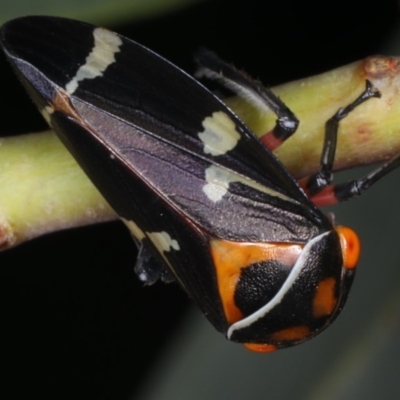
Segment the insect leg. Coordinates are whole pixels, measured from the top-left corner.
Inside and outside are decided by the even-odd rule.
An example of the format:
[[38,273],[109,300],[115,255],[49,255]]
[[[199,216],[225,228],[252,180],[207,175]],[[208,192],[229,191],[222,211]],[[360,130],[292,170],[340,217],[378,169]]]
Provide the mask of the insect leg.
[[354,197],[359,196],[382,178],[392,171],[400,166],[400,155],[398,155],[364,177],[356,180],[353,180],[335,185],[329,185],[315,195],[310,198],[316,205],[321,206],[333,204],[345,201]]
[[339,109],[332,118],[327,121],[325,129],[325,136],[322,154],[320,164],[320,171],[302,181],[301,184],[310,196],[313,202],[317,205],[327,205],[337,203],[358,196],[391,171],[400,166],[400,156],[397,156],[361,179],[351,181],[335,185],[331,185],[333,174],[333,167],[336,149],[338,128],[340,121],[344,118],[360,104],[373,97],[380,97],[381,95],[379,91],[373,88],[372,84],[367,79],[366,84],[366,88],[359,97],[346,107]]
[[173,282],[175,279],[171,273],[154,257],[152,252],[150,251],[148,247],[136,239],[137,238],[131,237],[134,241],[138,248],[138,255],[136,263],[134,267],[134,272],[142,282],[146,285],[151,285],[160,280],[163,282],[168,283]]
[[223,61],[210,51],[202,49],[198,54],[196,60],[199,66],[196,76],[197,78],[205,77],[216,81],[251,103],[262,112],[268,109],[272,110],[277,116],[276,125],[272,130],[262,135],[260,139],[268,149],[272,151],[279,146],[295,132],[298,126],[299,122],[295,115],[284,103],[281,99],[259,81],[253,79],[243,72],[238,70],[232,65]]

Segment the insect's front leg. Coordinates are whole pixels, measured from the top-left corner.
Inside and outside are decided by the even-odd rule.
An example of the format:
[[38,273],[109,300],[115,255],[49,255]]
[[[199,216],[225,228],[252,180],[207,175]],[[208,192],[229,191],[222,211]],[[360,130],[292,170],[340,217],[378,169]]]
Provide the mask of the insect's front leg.
[[349,199],[360,196],[365,191],[370,188],[370,187],[392,171],[400,166],[400,155],[399,154],[369,174],[359,179],[346,182],[335,185],[328,185],[315,195],[310,198],[316,205],[321,206],[330,205],[348,200]]
[[362,178],[335,185],[332,185],[334,160],[337,144],[337,136],[340,121],[361,104],[369,99],[374,97],[378,98],[382,96],[379,91],[373,88],[372,84],[367,80],[365,89],[360,96],[347,106],[338,110],[327,122],[325,128],[325,135],[322,153],[320,163],[320,170],[315,174],[305,178],[300,182],[301,186],[305,189],[314,203],[319,206],[334,204],[358,196],[391,171],[400,166],[400,156],[397,156],[369,174]]

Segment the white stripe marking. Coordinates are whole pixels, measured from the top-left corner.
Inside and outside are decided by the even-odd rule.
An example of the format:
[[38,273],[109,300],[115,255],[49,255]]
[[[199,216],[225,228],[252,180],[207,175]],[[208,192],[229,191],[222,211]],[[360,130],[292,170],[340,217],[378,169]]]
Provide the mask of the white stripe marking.
[[214,112],[211,117],[206,117],[202,123],[204,131],[197,134],[204,144],[204,153],[214,155],[212,156],[217,156],[225,154],[236,146],[241,134],[237,132],[235,124],[227,114],[221,111],[217,112]]
[[275,307],[279,304],[290,289],[300,274],[310,253],[310,249],[325,236],[331,232],[326,232],[309,241],[303,249],[285,282],[275,296],[264,306],[254,313],[247,317],[231,325],[227,333],[228,340],[230,339],[233,333],[236,331],[250,326],[266,315]]
[[225,168],[213,165],[212,165],[205,170],[205,179],[207,183],[203,186],[202,190],[210,200],[214,203],[221,200],[229,191],[229,184],[233,182],[239,182],[261,192],[265,193],[270,196],[278,197],[285,201],[296,203],[296,201],[282,194],[245,177],[231,171]]
[[50,127],[51,125],[51,114],[55,113],[54,112],[54,108],[50,106],[46,106],[40,110],[41,113],[44,118],[48,124]]
[[250,103],[263,113],[271,110],[267,103],[254,89],[229,79],[219,73],[209,69],[205,67],[202,67],[196,72],[195,76],[198,78],[206,77],[210,79],[214,80],[221,84],[235,93],[240,97]]
[[86,59],[84,64],[79,68],[76,74],[66,86],[66,90],[69,94],[73,94],[79,85],[79,82],[85,79],[93,79],[97,77],[102,76],[104,72],[109,66],[115,62],[115,54],[120,51],[120,47],[122,44],[121,38],[115,33],[103,28],[95,28],[93,32],[94,40],[94,46],[91,52]]

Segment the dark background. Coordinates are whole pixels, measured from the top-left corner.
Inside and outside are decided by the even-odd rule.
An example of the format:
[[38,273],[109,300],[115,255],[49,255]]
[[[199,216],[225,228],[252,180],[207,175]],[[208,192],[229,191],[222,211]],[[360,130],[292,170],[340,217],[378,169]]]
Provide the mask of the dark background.
[[[134,276],[135,248],[125,228],[119,222],[62,232],[35,240],[0,255],[1,286],[4,297],[2,310],[3,366],[6,370],[5,385],[12,392],[4,398],[19,399],[31,394],[40,395],[41,399],[67,397],[97,399],[178,399],[217,398],[242,398],[241,391],[234,389],[239,381],[241,390],[251,398],[313,398],[306,395],[329,383],[335,387],[335,375],[330,375],[330,369],[348,357],[348,363],[357,369],[361,362],[351,352],[368,333],[381,312],[389,304],[395,308],[388,318],[394,328],[383,337],[379,335],[358,354],[368,359],[379,353],[382,357],[370,364],[381,372],[366,386],[365,379],[353,387],[359,374],[349,383],[350,391],[338,391],[323,398],[376,398],[375,391],[386,399],[395,399],[400,390],[396,377],[400,372],[398,360],[400,324],[392,319],[400,313],[390,296],[399,287],[399,193],[399,173],[395,177],[379,185],[361,199],[339,207],[337,214],[346,224],[355,226],[364,241],[365,250],[348,313],[338,320],[335,333],[322,335],[317,345],[305,344],[303,350],[295,349],[264,356],[249,355],[237,345],[228,343],[209,327],[181,290],[174,284],[143,287]],[[187,9],[140,23],[107,26],[153,49],[189,72],[193,70],[192,56],[199,47],[208,47],[270,86],[322,72],[385,50],[399,23],[399,2],[387,1],[369,8],[366,1],[344,2],[254,1],[245,2],[219,1],[203,2]],[[1,112],[0,132],[3,136],[46,128],[40,117],[1,56],[0,62]],[[191,356],[188,336],[181,336],[194,323],[208,331],[207,341],[199,345],[194,337],[198,352]],[[184,370],[163,381],[179,363]],[[211,359],[210,346],[217,352],[222,347],[224,352]],[[231,372],[230,366],[239,364],[244,368]],[[201,364],[204,368],[198,372],[195,366]],[[387,343],[394,337],[398,342]],[[160,392],[152,397],[152,390]]]

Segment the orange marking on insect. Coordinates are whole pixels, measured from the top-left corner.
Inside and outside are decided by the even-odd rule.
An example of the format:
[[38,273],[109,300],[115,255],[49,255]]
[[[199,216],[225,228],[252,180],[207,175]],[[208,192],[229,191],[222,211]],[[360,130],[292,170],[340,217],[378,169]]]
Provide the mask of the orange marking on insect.
[[64,113],[70,117],[84,124],[82,118],[76,111],[74,107],[72,106],[70,96],[63,90],[60,89],[56,91],[51,104],[54,109],[60,112]]
[[226,317],[229,325],[242,319],[243,315],[240,309],[235,305],[234,296],[236,287],[241,273],[241,269],[247,267],[252,264],[273,259],[277,259],[288,265],[293,265],[297,259],[303,246],[283,243],[255,243],[227,241],[218,239],[212,239],[210,245],[215,267],[219,291]]
[[265,344],[247,343],[245,343],[243,344],[245,348],[251,351],[261,353],[266,353],[275,351],[278,349],[275,345]]
[[272,151],[281,145],[283,141],[275,136],[273,131],[271,131],[269,132],[264,134],[260,137],[260,141],[271,151]]
[[283,329],[272,334],[271,337],[274,341],[278,341],[280,342],[298,340],[304,339],[312,334],[310,328],[304,325],[300,325],[298,326],[294,326],[289,328]]
[[340,201],[336,197],[334,190],[334,186],[330,185],[323,189],[315,195],[310,194],[307,186],[309,181],[310,177],[306,177],[299,180],[298,181],[299,184],[309,197],[314,204],[319,207],[336,204]]
[[360,241],[358,235],[351,229],[343,226],[339,226],[335,228],[339,235],[342,251],[344,266],[347,269],[354,269],[357,265],[359,259],[361,248]]
[[328,186],[315,195],[311,196],[310,195],[311,200],[315,205],[319,207],[337,204],[339,201],[335,194],[334,190],[334,186]]
[[318,285],[316,289],[312,304],[313,316],[317,318],[329,315],[333,312],[336,307],[337,303],[337,298],[335,294],[336,284],[336,280],[332,276],[321,281]]

